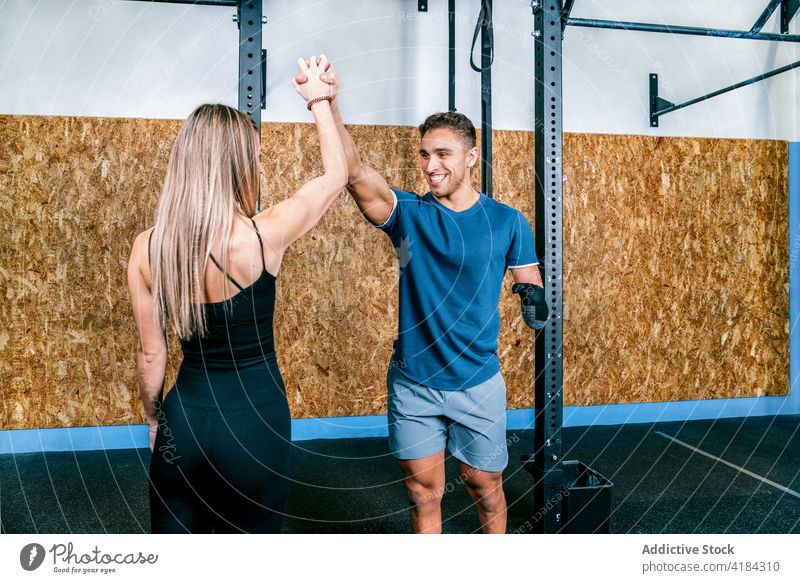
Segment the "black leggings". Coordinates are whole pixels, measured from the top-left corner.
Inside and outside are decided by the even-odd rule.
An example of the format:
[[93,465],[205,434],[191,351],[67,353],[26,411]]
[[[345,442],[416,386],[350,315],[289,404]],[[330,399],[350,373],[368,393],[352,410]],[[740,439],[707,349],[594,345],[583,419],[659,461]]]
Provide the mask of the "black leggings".
[[[198,404],[196,386],[202,378],[209,379],[208,370],[197,375],[182,368],[175,385],[181,390],[171,390],[158,412],[159,427],[150,464],[150,498],[152,533],[275,533],[280,531],[287,505],[290,482],[290,453],[291,435],[289,410],[282,381],[276,368],[271,373],[279,382],[264,382],[264,374],[257,371],[238,371],[229,378],[213,375],[213,401],[209,402],[208,395]],[[269,386],[268,392],[260,391],[250,403],[237,400],[231,408],[226,389],[231,386],[252,386],[257,381],[260,387]]]

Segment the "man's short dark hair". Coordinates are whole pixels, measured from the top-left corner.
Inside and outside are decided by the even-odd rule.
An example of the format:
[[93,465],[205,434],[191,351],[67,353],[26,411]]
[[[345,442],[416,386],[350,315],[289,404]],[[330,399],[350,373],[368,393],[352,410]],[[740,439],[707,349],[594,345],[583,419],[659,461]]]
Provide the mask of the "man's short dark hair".
[[453,130],[468,149],[476,147],[476,131],[474,126],[470,120],[463,114],[456,112],[439,112],[431,115],[418,127],[421,139],[428,131],[441,128],[445,128]]

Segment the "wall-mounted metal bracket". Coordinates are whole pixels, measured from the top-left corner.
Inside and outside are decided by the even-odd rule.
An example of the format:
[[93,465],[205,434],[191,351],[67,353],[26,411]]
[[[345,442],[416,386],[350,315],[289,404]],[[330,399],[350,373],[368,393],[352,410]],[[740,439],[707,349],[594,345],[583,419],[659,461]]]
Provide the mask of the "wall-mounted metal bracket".
[[650,110],[650,127],[659,127],[659,123],[658,118],[662,111],[674,106],[674,104],[662,98],[658,94],[658,74],[651,73],[649,77],[650,99],[649,98]]
[[262,110],[266,108],[266,88],[267,66],[267,50],[262,48],[261,55],[261,108]]

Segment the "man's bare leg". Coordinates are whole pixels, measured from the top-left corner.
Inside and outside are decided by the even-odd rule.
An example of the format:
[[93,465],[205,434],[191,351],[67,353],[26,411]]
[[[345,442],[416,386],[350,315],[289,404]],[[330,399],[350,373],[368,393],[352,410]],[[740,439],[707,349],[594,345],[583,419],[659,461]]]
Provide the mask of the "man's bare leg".
[[444,450],[431,456],[413,460],[397,460],[405,475],[405,483],[411,504],[410,513],[413,533],[437,534],[441,532],[441,501],[444,493],[445,481]]
[[459,461],[460,473],[466,489],[476,506],[482,530],[485,534],[506,533],[507,513],[506,503],[502,485],[502,472],[486,472]]

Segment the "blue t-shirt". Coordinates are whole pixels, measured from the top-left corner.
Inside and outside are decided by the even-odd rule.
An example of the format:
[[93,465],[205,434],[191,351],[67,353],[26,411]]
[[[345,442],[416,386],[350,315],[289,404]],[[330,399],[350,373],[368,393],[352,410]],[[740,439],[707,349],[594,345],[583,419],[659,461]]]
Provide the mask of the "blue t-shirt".
[[442,390],[462,390],[484,382],[500,371],[496,345],[501,323],[498,308],[502,283],[506,269],[537,265],[537,260],[531,226],[519,211],[481,194],[479,200],[469,209],[459,212],[447,208],[430,193],[420,197],[413,193],[392,189],[396,199],[393,211],[388,220],[378,227],[389,235],[397,252],[400,270],[399,285],[399,329],[391,364],[415,383]]

